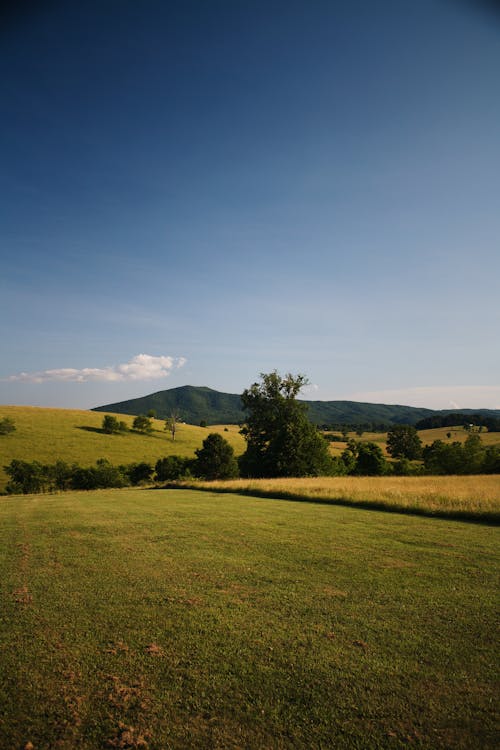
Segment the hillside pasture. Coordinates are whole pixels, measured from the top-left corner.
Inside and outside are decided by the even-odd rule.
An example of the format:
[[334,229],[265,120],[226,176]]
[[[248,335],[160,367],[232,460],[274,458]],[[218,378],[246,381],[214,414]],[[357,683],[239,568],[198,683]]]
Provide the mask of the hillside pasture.
[[7,498],[0,500],[0,747],[45,750],[95,750],[100,748],[292,750],[419,747],[425,750],[496,748],[496,617],[498,561],[497,529],[486,526],[306,503],[284,502],[208,492],[128,490]]
[[[204,428],[178,423],[174,442],[169,432],[164,429],[164,420],[153,420],[153,433],[148,435],[133,431],[117,434],[105,434],[101,429],[104,413],[89,411],[20,406],[0,406],[0,418],[9,417],[15,421],[16,431],[6,436],[0,436],[0,492],[8,480],[3,468],[14,459],[52,463],[59,459],[71,463],[75,462],[83,466],[92,465],[100,458],[105,458],[115,465],[146,461],[154,465],[159,458],[174,454],[193,458],[195,449],[200,448],[205,437],[212,431],[221,433],[233,447],[237,454],[243,452],[245,443],[237,428],[224,432],[224,426]],[[134,417],[116,414],[117,420],[125,422],[131,429]]]

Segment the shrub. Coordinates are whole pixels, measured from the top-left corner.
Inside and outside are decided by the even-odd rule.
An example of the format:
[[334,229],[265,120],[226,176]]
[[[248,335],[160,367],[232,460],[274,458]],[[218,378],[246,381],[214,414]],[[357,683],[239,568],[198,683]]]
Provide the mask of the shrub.
[[141,483],[150,481],[153,473],[153,468],[148,462],[142,462],[138,463],[132,464],[125,468],[125,472],[129,478],[132,485],[137,485]]
[[0,420],[0,435],[6,435],[11,433],[15,431],[16,427],[14,421],[10,418],[6,417]]
[[174,481],[190,475],[191,473],[191,466],[194,461],[193,459],[185,458],[176,455],[172,455],[158,460],[155,467],[155,481]]

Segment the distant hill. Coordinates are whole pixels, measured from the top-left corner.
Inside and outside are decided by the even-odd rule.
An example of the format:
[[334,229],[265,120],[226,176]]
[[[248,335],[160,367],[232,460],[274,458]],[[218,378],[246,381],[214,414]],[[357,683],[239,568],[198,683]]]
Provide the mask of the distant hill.
[[[245,416],[242,406],[240,395],[224,393],[205,387],[183,386],[157,392],[143,397],[97,407],[93,411],[133,415],[144,414],[153,409],[156,413],[158,419],[165,419],[175,410],[182,420],[190,424],[199,425],[202,420],[209,424],[236,424],[244,422]],[[304,401],[308,406],[308,415],[312,422],[319,425],[346,424],[415,424],[420,420],[434,415],[454,413],[469,414],[476,413],[500,418],[500,410],[477,409],[443,410],[436,410],[399,405],[374,404],[349,401]]]

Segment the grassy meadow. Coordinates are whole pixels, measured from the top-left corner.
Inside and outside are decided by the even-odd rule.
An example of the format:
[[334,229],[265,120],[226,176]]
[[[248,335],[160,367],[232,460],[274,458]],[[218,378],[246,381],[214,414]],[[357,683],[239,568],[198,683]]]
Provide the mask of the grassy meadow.
[[[134,432],[112,435],[104,434],[101,429],[104,414],[90,411],[19,406],[0,406],[0,419],[8,417],[14,420],[17,430],[10,435],[0,436],[0,492],[4,489],[8,478],[2,468],[14,459],[52,463],[59,459],[84,466],[93,465],[98,458],[106,458],[114,464],[123,464],[144,461],[154,464],[158,459],[168,455],[193,456],[195,449],[201,447],[203,441],[210,432],[220,432],[233,446],[237,454],[243,452],[245,444],[237,426],[215,426],[204,428],[178,423],[175,442],[171,437],[170,433],[164,430],[164,420],[153,420],[154,431],[149,436]],[[125,415],[114,415],[132,428],[133,417]]]
[[[211,491],[240,493],[264,497],[342,504],[375,509],[418,514],[495,522],[500,522],[500,475],[472,475],[470,476],[358,477],[350,476],[338,477],[285,478],[267,479],[243,479],[197,482],[195,486]],[[181,486],[194,486],[185,481]]]
[[60,750],[111,748],[162,750],[229,748],[251,750],[331,748],[496,748],[496,615],[498,584],[498,530],[490,526],[310,503],[283,502],[211,492],[129,489],[0,499],[0,747]]

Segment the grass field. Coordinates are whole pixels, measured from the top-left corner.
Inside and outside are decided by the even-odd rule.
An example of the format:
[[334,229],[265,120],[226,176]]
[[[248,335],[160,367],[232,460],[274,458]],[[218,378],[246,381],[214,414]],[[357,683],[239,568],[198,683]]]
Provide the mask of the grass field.
[[[470,433],[461,426],[437,428],[418,431],[418,433],[423,445],[429,445],[436,440],[441,440],[446,443],[457,442],[464,443]],[[386,457],[390,456],[388,455],[386,448],[387,433],[383,432],[364,432],[361,437],[354,432],[350,432],[346,439],[350,439],[374,442],[379,445]],[[484,431],[480,433],[480,438],[484,446],[500,444],[500,433]],[[340,440],[339,442],[330,442],[330,452],[335,456],[339,455],[347,448],[347,441]],[[338,438],[342,438],[341,432],[331,432]],[[446,437],[450,432],[450,438]]]
[[194,486],[212,491],[233,492],[258,496],[343,504],[369,508],[455,518],[474,519],[500,523],[500,475],[476,475],[471,476],[371,477],[330,477],[263,479],[243,479],[189,483],[180,483],[180,486]]
[[[245,444],[237,426],[228,426],[226,432],[223,425],[204,428],[179,423],[175,441],[171,440],[171,435],[164,430],[164,420],[153,420],[154,430],[150,436],[135,432],[113,435],[107,435],[100,430],[104,414],[90,411],[13,406],[0,406],[0,419],[8,417],[14,420],[17,430],[8,436],[0,436],[0,492],[4,489],[7,479],[3,467],[15,459],[53,463],[58,459],[78,463],[83,466],[93,465],[98,458],[106,458],[115,464],[145,461],[155,464],[158,459],[173,454],[193,457],[195,449],[201,447],[203,441],[210,432],[220,432],[233,446],[238,454],[243,452]],[[132,426],[133,418],[125,415],[116,415],[118,419]]]
[[283,502],[224,494],[169,490],[123,490],[0,499],[0,748],[54,749],[143,748],[162,750],[189,748],[301,749],[322,748],[497,748],[495,705],[498,530],[488,526],[306,503]]

